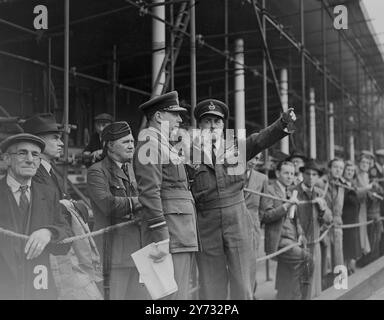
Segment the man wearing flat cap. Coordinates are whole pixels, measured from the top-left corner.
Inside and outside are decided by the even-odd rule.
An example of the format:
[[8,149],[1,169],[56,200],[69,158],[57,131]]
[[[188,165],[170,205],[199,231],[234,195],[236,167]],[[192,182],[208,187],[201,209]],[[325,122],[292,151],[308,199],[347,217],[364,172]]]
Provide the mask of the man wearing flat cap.
[[[194,111],[194,115],[204,136],[207,132],[212,134],[210,150],[212,155],[207,154],[204,144],[204,159],[203,163],[195,167],[191,189],[196,202],[199,234],[201,241],[202,250],[197,255],[200,285],[200,299],[226,299],[228,295],[228,286],[230,291],[230,299],[252,299],[256,273],[254,259],[255,254],[252,219],[246,207],[244,196],[245,169],[235,173],[234,167],[249,160],[290,133],[287,128],[291,126],[296,119],[292,108],[282,114],[280,118],[267,128],[258,133],[251,134],[248,138],[243,140],[243,151],[235,145],[228,139],[224,140],[224,122],[228,119],[229,113],[227,105],[221,101],[213,99],[208,99],[198,103]],[[237,154],[239,160],[237,164],[230,161],[232,156]]]
[[0,180],[0,226],[4,229],[27,235],[29,239],[25,240],[0,234],[0,299],[57,299],[57,289],[53,280],[49,259],[49,255],[62,255],[67,253],[71,245],[57,243],[65,238],[73,236],[69,226],[63,217],[57,194],[48,187],[32,180],[39,166],[41,154],[45,147],[44,141],[37,136],[21,133],[7,138],[0,144],[0,148],[3,153],[8,169],[6,177]]
[[[88,185],[88,192],[90,196],[95,218],[94,230],[98,230],[122,222],[127,221],[133,216],[139,219],[139,210],[141,206],[138,200],[137,186],[132,166],[132,159],[134,151],[134,139],[130,128],[127,122],[113,122],[103,129],[102,140],[104,144],[103,159],[89,168],[87,181]],[[96,238],[98,247],[103,259],[103,266],[105,299],[123,300],[147,299],[146,290],[139,282],[139,274],[130,255],[141,248],[141,230],[138,223],[132,224],[112,231]]]
[[134,157],[134,168],[138,186],[139,200],[143,207],[143,219],[144,245],[154,242],[156,246],[150,256],[156,263],[164,260],[166,255],[171,253],[174,266],[174,275],[179,290],[166,298],[173,299],[189,299],[188,295],[193,254],[198,250],[198,241],[196,225],[196,215],[193,197],[189,190],[188,181],[184,165],[180,159],[177,151],[170,143],[170,136],[179,126],[182,120],[179,112],[186,112],[185,108],[180,107],[177,92],[173,91],[155,98],[143,104],[139,108],[147,117],[149,126],[140,132],[136,151]]
[[102,157],[102,151],[103,149],[101,135],[104,128],[108,125],[113,122],[113,116],[107,113],[102,113],[95,116],[94,120],[94,124],[95,132],[91,136],[88,145],[84,148],[83,154],[87,167],[98,161],[100,161]]

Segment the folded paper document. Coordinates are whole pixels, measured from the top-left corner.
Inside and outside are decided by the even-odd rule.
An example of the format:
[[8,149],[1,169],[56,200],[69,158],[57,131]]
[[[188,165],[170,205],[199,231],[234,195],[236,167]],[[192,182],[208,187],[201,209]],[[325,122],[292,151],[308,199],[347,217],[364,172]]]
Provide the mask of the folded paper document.
[[156,263],[149,257],[150,251],[151,253],[156,245],[154,242],[135,252],[131,255],[138,270],[140,275],[140,281],[144,283],[153,300],[156,300],[171,294],[178,290],[177,284],[174,278],[174,271],[172,255],[168,254],[162,262]]

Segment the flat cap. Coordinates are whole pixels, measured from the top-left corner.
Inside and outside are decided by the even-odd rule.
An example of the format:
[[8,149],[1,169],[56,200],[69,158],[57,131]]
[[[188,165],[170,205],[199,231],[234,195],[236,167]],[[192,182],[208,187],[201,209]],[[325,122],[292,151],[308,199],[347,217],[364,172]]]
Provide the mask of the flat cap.
[[187,111],[187,109],[182,107],[180,107],[179,102],[178,95],[177,91],[174,91],[167,93],[154,98],[146,102],[139,106],[139,110],[140,110],[146,114],[150,114],[157,111],[180,112]]
[[37,135],[47,133],[54,133],[63,131],[60,127],[61,125],[57,123],[54,115],[50,113],[41,113],[33,116],[27,119],[24,123],[22,127],[23,127],[25,133],[28,133],[33,135]]
[[112,141],[114,141],[126,136],[132,133],[130,127],[128,123],[124,121],[119,121],[121,122],[113,122],[105,127],[102,132],[101,134],[101,138],[103,142]]
[[229,114],[229,110],[227,106],[224,102],[214,99],[207,99],[198,103],[194,111],[194,115],[197,120],[199,120],[204,116],[209,114],[212,115],[218,116],[224,119],[225,120],[227,119]]
[[19,134],[13,135],[8,137],[0,143],[0,150],[4,153],[6,152],[9,147],[17,143],[24,142],[29,142],[34,144],[38,146],[41,150],[41,152],[43,152],[45,148],[45,141],[40,138],[34,135],[26,133],[21,133]]
[[375,156],[379,156],[384,157],[384,149],[380,149],[376,150],[375,154],[377,155]]
[[299,169],[301,173],[302,171],[302,174],[305,170],[310,169],[318,172],[319,176],[322,176],[324,172],[323,168],[317,163],[315,159],[309,159],[305,162],[304,166]]
[[113,122],[113,116],[107,113],[103,113],[96,115],[94,118],[95,121],[104,122]]

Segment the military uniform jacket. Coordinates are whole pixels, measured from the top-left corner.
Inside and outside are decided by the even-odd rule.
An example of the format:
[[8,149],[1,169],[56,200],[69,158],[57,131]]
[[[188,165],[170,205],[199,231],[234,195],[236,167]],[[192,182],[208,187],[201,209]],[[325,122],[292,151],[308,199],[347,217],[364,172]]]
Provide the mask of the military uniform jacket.
[[[198,210],[207,210],[226,207],[237,204],[244,201],[243,189],[246,181],[245,166],[245,162],[236,164],[230,164],[229,161],[222,161],[221,163],[211,164],[201,164],[191,169],[191,176],[193,176],[193,181],[191,189],[195,199]],[[246,140],[245,146],[246,148],[246,156],[244,160],[248,161],[260,152],[271,146],[289,133],[283,129],[282,123],[280,119],[258,133],[251,134]],[[238,174],[229,174],[229,169],[233,169],[240,165],[243,165],[243,171],[238,167]],[[221,143],[220,148],[222,148],[224,143]],[[240,153],[239,159],[242,158]],[[217,153],[222,155],[222,152]],[[241,148],[239,151],[241,154]]]
[[[106,227],[112,225],[126,221],[128,216],[133,213],[138,201],[137,196],[136,183],[133,175],[129,178],[119,166],[107,156],[103,160],[91,166],[88,170],[87,181],[88,193],[90,197],[95,219],[94,230],[98,230]],[[95,241],[97,245],[101,257],[104,257],[104,237],[109,237],[111,254],[112,258],[111,261],[112,267],[124,267],[135,266],[130,254],[141,248],[141,233],[139,224],[135,223],[112,231],[101,236],[95,237]]]
[[148,243],[161,241],[170,238],[170,249],[171,253],[183,252],[192,252],[198,250],[198,240],[196,222],[196,214],[193,197],[189,190],[188,181],[184,165],[179,157],[177,152],[169,143],[168,139],[162,135],[160,131],[152,127],[140,131],[138,143],[134,157],[134,169],[137,181],[139,196],[139,200],[143,207],[143,221],[142,226],[144,233],[144,243]]

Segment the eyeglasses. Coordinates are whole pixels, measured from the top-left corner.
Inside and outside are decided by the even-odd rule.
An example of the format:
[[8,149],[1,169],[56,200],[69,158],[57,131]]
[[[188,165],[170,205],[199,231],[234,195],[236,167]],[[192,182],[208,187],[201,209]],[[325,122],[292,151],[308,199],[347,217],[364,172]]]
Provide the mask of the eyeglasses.
[[28,151],[26,150],[19,150],[19,151],[11,153],[10,154],[16,155],[19,160],[24,160],[28,159],[28,156],[30,152],[33,160],[35,161],[41,158],[41,153],[35,151],[31,152]]

